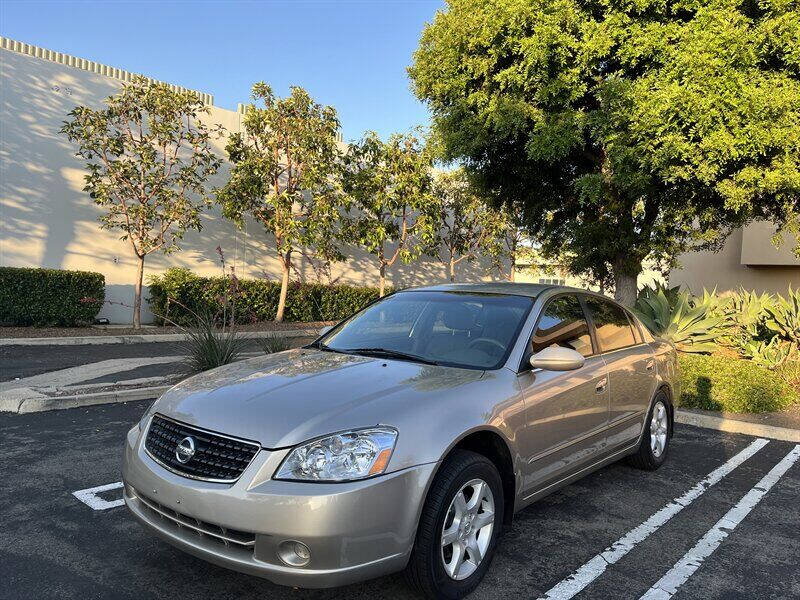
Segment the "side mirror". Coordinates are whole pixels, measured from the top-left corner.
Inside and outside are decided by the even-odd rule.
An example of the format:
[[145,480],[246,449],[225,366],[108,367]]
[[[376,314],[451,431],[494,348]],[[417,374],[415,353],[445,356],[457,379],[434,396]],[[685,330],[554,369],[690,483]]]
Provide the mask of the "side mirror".
[[321,336],[329,332],[333,327],[334,326],[325,326],[321,328],[319,332],[319,336]]
[[530,365],[534,368],[553,371],[565,371],[578,369],[584,365],[585,359],[582,355],[573,349],[556,346],[550,346],[534,354],[530,358]]

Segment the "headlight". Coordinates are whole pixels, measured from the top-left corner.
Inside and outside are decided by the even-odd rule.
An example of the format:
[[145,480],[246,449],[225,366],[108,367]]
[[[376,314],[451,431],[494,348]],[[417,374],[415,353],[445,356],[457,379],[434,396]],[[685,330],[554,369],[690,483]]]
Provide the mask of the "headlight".
[[394,448],[398,431],[389,427],[377,427],[339,433],[311,441],[296,447],[290,452],[278,469],[274,477],[280,479],[307,481],[351,481],[381,474],[385,471]]

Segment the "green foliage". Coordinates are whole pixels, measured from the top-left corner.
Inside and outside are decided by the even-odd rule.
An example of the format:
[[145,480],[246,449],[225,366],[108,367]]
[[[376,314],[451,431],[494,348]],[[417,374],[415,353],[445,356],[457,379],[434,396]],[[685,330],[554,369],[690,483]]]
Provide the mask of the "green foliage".
[[767,369],[775,369],[787,362],[800,360],[800,355],[797,347],[789,342],[781,341],[775,336],[770,341],[756,340],[750,340],[743,343],[739,349],[743,357]]
[[[152,277],[150,281],[150,302],[153,313],[170,322],[190,326],[195,323],[195,315],[217,315],[228,297],[230,282],[226,277],[200,277],[183,268],[174,268],[166,271],[163,275]],[[293,283],[288,287],[285,320],[301,322],[339,320],[345,318],[378,297],[378,289],[349,286]],[[229,300],[236,305],[234,318],[236,323],[243,323],[272,320],[276,312],[280,294],[280,283],[263,280],[239,279],[235,296]]]
[[675,344],[679,351],[691,353],[709,353],[717,349],[716,340],[725,328],[726,320],[723,315],[713,314],[718,302],[713,294],[707,294],[701,299],[693,299],[687,291],[679,291],[673,295],[662,288],[640,295],[633,310],[643,323],[654,334]]
[[[293,253],[304,247],[310,247],[325,260],[340,259],[341,255],[335,244],[341,198],[336,185],[336,177],[339,154],[336,138],[340,123],[333,107],[317,105],[303,88],[292,87],[290,98],[277,98],[268,84],[254,84],[252,94],[254,101],[263,103],[263,108],[251,103],[243,116],[244,134],[234,133],[225,147],[233,165],[229,180],[217,193],[224,215],[242,226],[245,215],[250,215],[273,236],[275,250],[283,269],[283,299],[287,288]],[[276,310],[275,320],[283,319],[283,306],[279,304]]]
[[102,274],[93,272],[30,268],[0,267],[0,324],[23,326],[75,326],[91,324],[105,301],[105,280]]
[[730,296],[730,303],[728,307],[729,318],[734,326],[740,333],[740,335],[755,339],[764,336],[766,325],[767,309],[773,306],[774,300],[771,294],[764,292],[760,294],[742,288]]
[[291,347],[290,341],[286,338],[274,333],[270,333],[265,337],[257,339],[257,342],[264,353],[269,354],[280,352],[287,350]]
[[168,253],[177,250],[186,230],[201,229],[200,213],[209,202],[205,187],[208,177],[216,173],[222,162],[212,149],[213,138],[221,134],[222,127],[208,128],[199,118],[209,110],[193,92],[180,92],[163,83],[153,83],[138,75],[117,94],[108,98],[104,108],[75,107],[59,132],[78,145],[77,156],[86,160],[85,190],[103,211],[99,218],[102,228],[121,231],[121,240],[127,240],[139,262],[134,310],[134,325],[139,327],[141,298],[141,275],[145,255],[158,250]]
[[[376,259],[380,273],[380,294],[384,294],[386,268],[391,266],[399,259],[407,263],[419,257],[425,249],[433,245],[438,225],[439,212],[432,191],[432,156],[413,135],[393,135],[384,143],[375,132],[367,132],[360,141],[350,145],[344,158],[343,187],[348,199],[350,216],[344,232],[346,241],[363,248]],[[395,245],[394,250],[390,252],[386,245]]]
[[425,29],[409,71],[416,95],[429,105],[445,159],[460,160],[489,199],[522,210],[529,233],[547,257],[555,258],[577,275],[589,274],[596,282],[616,285],[617,297],[634,303],[636,277],[645,258],[665,269],[679,252],[691,247],[718,247],[731,227],[755,218],[793,224],[800,194],[800,54],[797,50],[800,20],[796,2],[765,0],[759,2],[647,0],[632,2],[579,2],[572,0],[450,0]]
[[212,316],[206,315],[200,315],[195,317],[194,326],[186,331],[186,340],[181,344],[187,356],[188,367],[191,372],[201,372],[234,362],[240,358],[248,339],[241,337],[233,327],[224,326],[218,329]]
[[506,253],[505,238],[509,225],[505,215],[500,211],[488,205],[472,188],[462,169],[441,173],[434,178],[433,193],[440,212],[438,218],[439,228],[435,236],[433,248],[427,252],[436,257],[443,251],[445,255],[443,261],[448,268],[448,275],[451,281],[455,281],[455,266],[462,261],[474,261],[481,255],[499,261]]
[[778,294],[773,304],[766,307],[767,317],[765,322],[768,329],[774,332],[783,339],[791,342],[796,345],[800,345],[800,289],[792,291],[791,285],[786,298]]
[[749,361],[718,355],[706,356],[682,353],[679,357],[682,391],[680,404],[684,407],[735,412],[754,412],[779,411],[799,401],[797,389],[771,371]]

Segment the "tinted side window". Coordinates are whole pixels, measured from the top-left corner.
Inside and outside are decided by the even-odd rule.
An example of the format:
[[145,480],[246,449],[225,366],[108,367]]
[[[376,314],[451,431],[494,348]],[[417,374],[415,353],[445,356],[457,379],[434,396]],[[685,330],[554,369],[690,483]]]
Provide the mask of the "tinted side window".
[[532,339],[532,349],[534,353],[538,352],[552,345],[556,345],[573,349],[585,356],[590,356],[592,352],[592,345],[588,325],[580,303],[576,296],[561,296],[551,301],[546,307],[540,318]]
[[586,302],[595,325],[598,342],[602,351],[605,352],[633,345],[636,343],[632,329],[624,310],[611,302],[593,297],[587,297]]

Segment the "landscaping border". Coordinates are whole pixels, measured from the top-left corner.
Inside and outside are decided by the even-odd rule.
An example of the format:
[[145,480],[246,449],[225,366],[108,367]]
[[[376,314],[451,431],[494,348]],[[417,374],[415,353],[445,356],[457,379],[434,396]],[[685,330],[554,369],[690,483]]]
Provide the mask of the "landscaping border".
[[[159,334],[107,335],[64,337],[16,338],[0,338],[0,346],[10,346],[14,345],[29,346],[72,345],[130,344],[141,343],[172,342],[178,342],[186,340],[186,334]],[[311,329],[283,330],[259,331],[247,331],[241,333],[242,337],[249,339],[262,339],[274,337],[288,338],[318,336],[321,328]]]

